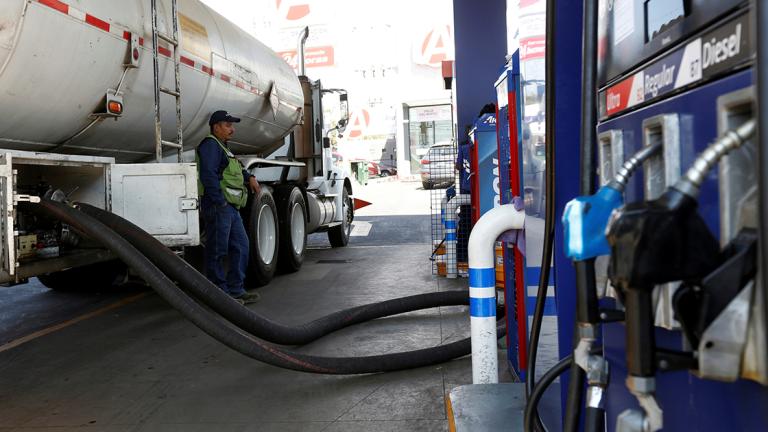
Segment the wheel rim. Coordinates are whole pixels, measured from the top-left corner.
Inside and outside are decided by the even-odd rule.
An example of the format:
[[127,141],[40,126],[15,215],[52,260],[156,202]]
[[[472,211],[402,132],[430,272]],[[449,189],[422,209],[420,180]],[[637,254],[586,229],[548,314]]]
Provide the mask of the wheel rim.
[[304,249],[305,225],[304,211],[299,203],[295,203],[292,208],[291,213],[291,234],[292,246],[295,254],[300,255]]
[[351,199],[347,197],[344,202],[344,208],[343,208],[345,216],[343,219],[343,231],[348,238],[351,231],[351,226],[353,215],[351,209]]
[[274,215],[268,205],[262,205],[259,210],[258,221],[257,219],[258,227],[258,253],[263,263],[267,265],[271,264],[274,258],[276,242],[276,227]]

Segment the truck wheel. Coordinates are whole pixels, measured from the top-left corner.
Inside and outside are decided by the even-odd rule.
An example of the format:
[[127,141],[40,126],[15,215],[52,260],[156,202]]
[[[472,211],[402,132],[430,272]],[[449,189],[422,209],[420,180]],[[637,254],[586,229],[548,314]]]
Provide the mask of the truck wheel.
[[113,260],[70,269],[59,272],[51,273],[37,276],[41,283],[52,290],[63,292],[95,292],[108,290],[114,286],[118,279],[125,276],[126,268],[124,264],[118,260]]
[[277,204],[280,228],[279,263],[280,270],[286,272],[297,272],[302,266],[306,250],[307,235],[306,228],[306,203],[301,190],[297,187],[290,187],[282,190],[277,196]]
[[249,207],[248,224],[247,226],[250,244],[248,275],[249,285],[261,286],[268,284],[273,278],[277,264],[279,239],[277,210],[273,196],[269,191],[263,189],[261,193],[253,199]]
[[343,204],[343,216],[342,224],[336,226],[329,229],[328,236],[330,243],[332,247],[343,247],[348,244],[354,216],[354,208],[352,200],[349,196],[349,193],[346,187],[343,190],[343,196],[342,200]]

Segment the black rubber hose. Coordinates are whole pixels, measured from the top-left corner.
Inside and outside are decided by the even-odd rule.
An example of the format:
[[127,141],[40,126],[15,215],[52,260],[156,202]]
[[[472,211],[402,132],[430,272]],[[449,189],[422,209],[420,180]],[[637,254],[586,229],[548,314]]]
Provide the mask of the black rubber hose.
[[[757,84],[756,112],[758,129],[755,144],[757,150],[758,166],[756,170],[758,182],[758,224],[762,227],[768,226],[768,131],[766,127],[768,123],[768,43],[759,43],[756,48],[757,52],[757,61],[755,73]],[[750,4],[753,11],[753,22],[757,41],[763,41],[768,40],[768,4],[763,1],[752,0]],[[759,229],[759,239],[758,268],[763,269],[768,268],[768,229]],[[763,287],[768,286],[768,271],[759,271],[759,277]],[[768,295],[763,295],[762,311],[768,311]],[[757,343],[768,344],[768,332],[765,332],[763,338]]]
[[[565,408],[563,432],[577,432],[580,420],[580,413],[583,400],[585,376],[585,371],[574,361],[570,367],[570,371]],[[574,347],[578,340],[578,335],[574,342]],[[592,431],[588,429],[584,431]]]
[[[128,242],[106,226],[94,218],[60,203],[43,199],[39,204],[48,214],[66,223],[79,232],[107,247],[136,272],[157,291],[159,295],[202,330],[227,346],[247,356],[274,366],[304,372],[326,374],[358,374],[394,371],[426,366],[440,363],[469,354],[471,350],[470,338],[448,344],[414,351],[363,357],[341,357],[335,358],[306,355],[283,349],[250,336],[193,300],[180,289],[153,264]],[[499,338],[506,334],[505,326],[499,325]]]
[[536,426],[542,429],[535,429],[535,420],[538,415],[538,405],[547,388],[554,382],[557,377],[566,371],[573,362],[573,355],[568,355],[562,359],[544,374],[539,382],[534,387],[529,395],[524,414],[524,430],[527,432],[534,432],[537,430],[545,430],[544,425]]
[[601,432],[605,430],[604,419],[605,415],[605,411],[601,408],[589,407],[585,407],[585,415],[584,432]]
[[[548,87],[545,94],[546,125],[545,136],[545,178],[546,178],[544,243],[542,251],[540,275],[536,303],[530,331],[526,378],[526,397],[531,398],[535,384],[536,361],[540,334],[548,288],[551,265],[555,223],[555,116],[556,93],[554,87],[556,75],[555,70],[555,0],[547,0],[546,9],[546,36],[545,81]],[[538,411],[534,406],[531,420],[538,430],[544,430]]]
[[[580,156],[580,195],[587,196],[594,193],[595,186],[594,153],[596,142],[597,109],[596,105],[597,73],[597,36],[598,6],[596,0],[583,0],[582,32],[582,89]],[[576,278],[576,310],[577,322],[574,328],[574,348],[578,343],[580,338],[578,322],[595,325],[599,323],[599,308],[596,288],[594,259],[575,262]],[[586,372],[574,361],[570,368],[569,383],[565,411],[563,432],[577,432],[579,427]],[[586,432],[591,432],[595,430],[586,428]]]
[[303,345],[345,327],[380,318],[433,307],[464,305],[469,305],[469,297],[467,291],[451,291],[421,294],[346,309],[306,323],[294,326],[287,326],[269,319],[241,305],[225,293],[189,264],[155,238],[134,224],[117,215],[87,204],[80,203],[76,206],[83,212],[97,219],[124,238],[155,264],[163,273],[212,309],[236,325],[254,336],[274,343],[286,345]]
[[591,195],[595,189],[595,151],[597,139],[597,91],[598,11],[598,0],[583,0],[582,29],[582,84],[581,91],[582,95],[581,118],[580,169],[580,194],[584,196]]

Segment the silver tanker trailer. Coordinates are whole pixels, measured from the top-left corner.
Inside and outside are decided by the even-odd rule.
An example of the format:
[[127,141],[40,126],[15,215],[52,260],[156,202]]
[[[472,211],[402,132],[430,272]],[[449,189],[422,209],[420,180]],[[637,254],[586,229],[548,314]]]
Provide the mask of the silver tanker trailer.
[[[332,246],[347,245],[354,209],[349,175],[333,165],[327,137],[333,129],[343,132],[348,116],[345,90],[326,90],[303,74],[303,48],[307,30],[299,38],[300,64],[299,75],[277,54],[197,0],[34,0],[1,0],[0,5],[0,283],[20,283],[35,275],[53,289],[109,283],[117,273],[113,255],[73,233],[66,225],[46,221],[24,211],[21,204],[47,195],[92,204],[133,221],[168,246],[183,249],[201,243],[194,148],[209,133],[207,121],[212,112],[222,108],[241,118],[231,149],[264,186],[243,212],[251,243],[250,279],[255,285],[269,282],[278,266],[288,271],[299,270],[305,254],[307,233],[327,231]],[[332,97],[342,113],[331,129],[323,119],[323,101]]]

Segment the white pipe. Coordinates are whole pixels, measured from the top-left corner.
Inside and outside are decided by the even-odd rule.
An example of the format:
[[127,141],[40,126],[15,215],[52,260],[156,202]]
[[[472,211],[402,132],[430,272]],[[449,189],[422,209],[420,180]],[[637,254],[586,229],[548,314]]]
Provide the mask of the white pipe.
[[446,278],[457,278],[457,220],[456,213],[461,205],[471,205],[471,196],[468,194],[457,194],[449,200],[446,206],[445,223],[446,268]]
[[495,208],[484,214],[476,223],[470,236],[468,248],[469,258],[470,312],[473,384],[498,383],[498,367],[496,317],[495,262],[495,243],[498,237],[507,230],[524,229],[525,214],[524,210],[517,211],[513,204],[506,204]]

